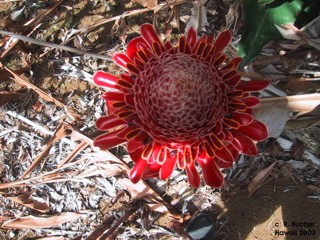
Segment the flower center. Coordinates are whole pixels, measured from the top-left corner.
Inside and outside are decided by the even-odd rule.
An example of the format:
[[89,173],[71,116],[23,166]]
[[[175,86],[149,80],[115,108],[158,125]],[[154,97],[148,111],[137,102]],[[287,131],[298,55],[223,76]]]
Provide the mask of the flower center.
[[141,127],[156,140],[165,143],[176,143],[193,144],[200,138],[208,135],[217,122],[221,122],[226,112],[225,108],[227,104],[226,87],[221,78],[213,68],[193,55],[182,53],[171,54],[167,53],[163,53],[159,59],[153,58],[149,60],[144,69],[136,80],[134,85],[135,103],[136,112],[141,122]]

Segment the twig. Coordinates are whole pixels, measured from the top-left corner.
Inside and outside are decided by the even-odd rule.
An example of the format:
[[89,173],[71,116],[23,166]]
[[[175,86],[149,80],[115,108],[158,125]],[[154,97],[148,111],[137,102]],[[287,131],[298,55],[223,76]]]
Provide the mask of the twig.
[[82,55],[85,57],[90,57],[104,60],[109,61],[113,61],[111,57],[93,53],[89,52],[79,49],[52,43],[47,42],[38,40],[15,33],[2,30],[0,30],[0,34],[5,35],[12,36],[10,37],[16,38],[22,41],[28,42],[33,44],[47,47],[54,48]]
[[31,172],[39,165],[42,163],[44,164],[46,162],[46,158],[49,154],[51,148],[55,142],[59,141],[59,140],[67,135],[67,124],[63,122],[61,122],[55,131],[54,134],[46,145],[43,151],[34,159],[29,167],[25,171],[22,175],[22,178],[26,178],[30,176]]
[[101,225],[94,230],[85,240],[94,240],[99,239],[100,236],[103,235],[104,232],[111,227],[112,224],[115,219],[115,217],[113,216],[109,216]]
[[65,164],[72,160],[78,153],[88,146],[90,145],[85,141],[83,139],[72,151],[65,159],[58,164],[58,168],[60,168]]
[[112,235],[114,234],[114,233],[120,225],[121,225],[129,219],[131,215],[133,215],[135,213],[136,209],[132,208],[132,209],[127,210],[123,216],[111,227],[110,226],[109,230],[100,237],[100,240],[112,239],[116,239],[114,238],[110,238],[111,236],[116,237]]
[[218,233],[223,227],[227,222],[229,220],[229,216],[222,224],[215,233],[215,235],[216,237]]

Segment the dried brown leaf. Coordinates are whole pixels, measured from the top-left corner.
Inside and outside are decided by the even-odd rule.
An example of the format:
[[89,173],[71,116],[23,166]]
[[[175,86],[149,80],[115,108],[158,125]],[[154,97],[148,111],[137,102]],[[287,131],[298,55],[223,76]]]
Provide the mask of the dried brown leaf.
[[[33,187],[41,184],[59,182],[72,181],[76,181],[80,182],[80,181],[84,182],[86,180],[85,179],[77,177],[76,177],[79,173],[79,171],[74,171],[59,173],[54,173],[59,170],[55,170],[51,172],[31,178],[20,180],[14,181],[12,182],[0,183],[0,189],[4,189],[11,188],[29,186],[33,186]],[[91,182],[88,179],[87,182]]]
[[0,26],[1,28],[5,28],[15,26],[15,23],[12,21],[8,19],[0,19]]
[[209,25],[207,17],[207,10],[205,6],[200,3],[200,1],[198,2],[193,2],[193,6],[191,10],[192,14],[192,15],[188,23],[187,24],[185,31],[186,34],[189,30],[191,28],[195,29],[198,32],[205,31],[205,27]]
[[255,108],[254,111],[254,115],[256,119],[264,123],[268,128],[268,136],[274,138],[278,138],[284,129],[289,117],[290,112],[285,104],[281,102],[277,102],[272,105],[273,106],[267,107]]
[[37,101],[32,107],[32,108],[35,112],[40,113],[42,110],[44,106],[40,101]]
[[111,30],[110,35],[113,39],[116,35],[119,38],[122,43],[126,43],[125,42],[127,36],[127,32],[129,28],[128,24],[127,26],[127,22],[126,18],[121,18],[117,20],[116,20]]
[[[92,163],[96,166],[100,168],[98,169],[94,168],[94,169],[91,168],[84,172],[79,175],[85,177],[91,176],[99,174],[106,177],[115,175],[124,172],[129,173],[129,168],[123,162],[108,151],[99,151],[97,150],[95,156],[96,162]],[[166,210],[169,212],[168,208],[162,204],[163,200],[160,196],[143,181],[139,181],[139,182],[135,184],[128,178],[123,178],[125,179],[121,179],[116,183],[124,189],[128,191],[133,199],[146,197],[150,197],[159,203],[156,209],[162,212]],[[72,129],[71,138],[73,140],[80,140],[84,141],[90,145],[93,149],[98,149],[93,146],[93,140],[84,135],[80,132],[69,125],[69,129]],[[105,161],[99,161],[99,159],[107,159],[116,162],[112,164],[106,164]],[[161,209],[160,205],[164,206]]]
[[112,160],[117,162],[122,163],[122,161],[120,160],[114,155],[110,152],[108,151],[99,151],[97,147],[94,146],[93,141],[92,139],[86,136],[76,129],[75,129],[70,125],[69,124],[69,129],[72,131],[70,135],[72,140],[75,141],[79,140],[84,141],[91,146],[92,149],[98,151],[95,153],[100,154],[102,154],[104,159]]
[[168,214],[168,211],[167,207],[160,203],[149,203],[146,205],[148,205],[151,211],[153,211],[161,213]]
[[279,144],[276,140],[276,138],[269,138],[269,140],[267,144],[266,145],[267,152],[271,155],[276,158],[283,156],[284,156],[285,152],[284,150]]
[[77,176],[81,177],[86,178],[94,176],[100,175],[105,178],[106,178],[121,174],[121,173],[126,172],[126,168],[125,170],[124,167],[116,163],[111,163],[113,164],[107,163],[103,164],[99,163],[101,164],[95,164],[89,167],[84,171],[80,174]]
[[111,228],[113,223],[115,219],[116,218],[112,215],[107,215],[107,216],[102,224],[93,231],[86,239],[87,240],[95,240],[100,238],[107,230]]
[[67,135],[66,129],[67,131],[67,126],[65,123],[61,123],[58,127],[49,141],[45,148],[40,154],[41,155],[37,156],[29,167],[25,172],[22,177],[24,178],[28,177],[33,170],[39,165],[46,156],[48,156],[49,152],[51,148],[54,143]]
[[251,196],[256,190],[265,180],[270,174],[272,172],[274,165],[278,162],[274,162],[268,167],[258,172],[256,176],[252,179],[248,187],[249,192],[249,196]]
[[293,59],[282,55],[273,55],[271,56],[266,56],[260,57],[255,60],[253,64],[255,69],[258,69],[266,73],[272,72],[273,74],[278,73],[282,75],[284,74],[282,73],[288,73],[293,70],[297,68],[295,61],[291,60]]
[[60,168],[65,164],[69,162],[81,151],[86,148],[89,144],[83,140],[82,140],[72,151],[65,159],[58,164],[58,168]]
[[280,26],[276,26],[283,37],[287,39],[296,40],[296,42],[295,43],[291,45],[293,50],[294,49],[295,49],[302,45],[308,44],[309,45],[319,50],[320,50],[320,16],[319,16],[309,23],[306,26],[299,30],[294,26],[292,24],[288,24]]
[[260,105],[255,109],[266,109],[271,108],[276,105],[282,105],[286,106],[288,110],[294,112],[299,114],[297,115],[302,115],[310,112],[315,109],[319,104],[320,106],[320,96],[319,92],[314,94],[307,94],[291,96],[283,97],[268,98],[262,99]]
[[306,81],[302,78],[298,78],[289,76],[287,84],[284,87],[285,90],[293,94],[297,94],[314,92],[316,90],[320,88],[320,85],[316,82],[310,81]]
[[11,81],[13,77],[14,76],[7,71],[2,69],[0,69],[0,82],[9,81]]
[[319,38],[320,36],[320,16],[317,17],[301,29],[301,30],[304,35],[307,35],[311,38]]
[[285,24],[280,26],[276,25],[274,26],[276,26],[278,30],[285,39],[294,40],[301,40],[302,37],[300,33],[299,34],[299,29],[297,29],[294,25],[290,24]]
[[291,154],[292,152],[293,159],[297,160],[301,160],[302,158],[303,153],[305,152],[306,148],[304,145],[304,143],[298,139],[295,139],[295,140],[291,146],[290,148]]
[[15,202],[23,205],[27,207],[40,212],[45,213],[49,211],[49,198],[44,199],[44,198],[40,201],[37,199],[32,197],[31,194],[27,193],[28,194],[23,194],[13,197],[5,197]]
[[142,198],[149,195],[153,195],[155,193],[151,188],[147,186],[141,181],[135,184],[129,179],[128,178],[124,178],[122,179],[121,179],[117,182],[123,189],[128,191],[133,199],[140,198]]
[[6,221],[10,219],[9,217],[3,216],[0,215],[0,222]]
[[6,104],[16,100],[26,95],[22,93],[12,92],[3,91],[1,92],[0,93],[0,107]]
[[320,117],[320,103],[318,106],[311,111],[305,114],[300,116],[299,118],[303,118],[316,117]]
[[[307,150],[306,150],[303,155],[302,159],[306,162],[308,162],[304,164],[306,164],[310,163],[315,165],[316,166],[320,166],[320,159],[313,154]],[[284,150],[289,151],[293,143],[291,141],[281,137],[277,138],[277,141]],[[298,163],[299,168],[301,168],[302,162],[300,161],[294,161]]]
[[116,239],[119,232],[117,231],[116,230],[134,214],[136,209],[134,208],[133,208],[125,211],[123,215],[110,227],[99,239]]
[[178,29],[180,33],[183,33],[186,26],[186,24],[180,20],[180,15],[179,11],[180,5],[174,5],[172,9],[173,15],[172,19],[170,14],[170,16],[168,20],[166,22],[165,26],[166,30],[166,34],[169,34],[168,31],[172,31],[170,23],[173,19],[173,16],[175,20],[177,25],[177,29]]
[[5,221],[1,226],[1,228],[8,229],[29,229],[46,228],[59,225],[76,219],[82,216],[82,214],[80,213],[70,212],[66,212],[58,215],[53,215],[44,217],[40,217],[30,216],[22,217],[12,220]]
[[301,33],[306,39],[309,45],[319,50],[320,50],[320,16],[319,16],[316,18],[301,29]]
[[[146,184],[142,181],[140,181],[137,183],[132,183],[132,181],[131,180],[127,178],[123,178],[118,181],[117,184],[121,186],[124,190],[126,190],[131,194],[131,198],[135,199],[144,198],[151,198],[158,203],[154,209],[155,211],[158,210],[162,213],[168,213],[169,211],[166,205],[164,205],[164,200],[152,189]],[[163,205],[162,206],[162,207],[159,206]]]
[[320,193],[320,187],[319,186],[311,185],[306,186],[313,191]]
[[39,88],[31,83],[25,80],[15,73],[8,68],[6,66],[4,69],[10,73],[12,75],[13,75],[15,81],[21,85],[21,86],[29,88],[35,91],[40,97],[49,102],[54,102],[57,106],[62,107],[65,109],[67,114],[74,120],[80,119],[80,116],[73,111],[73,110],[66,106],[61,102],[49,95]]
[[29,27],[27,26],[19,25],[12,21],[8,19],[0,19],[0,27],[2,28],[6,28],[12,30],[14,29],[16,31],[21,30],[23,30]]
[[286,125],[286,128],[289,129],[306,128],[320,126],[320,117],[312,117],[310,118],[306,118],[289,120]]
[[297,118],[289,120],[286,125],[286,128],[290,129],[305,128],[311,127],[320,126],[320,105],[318,106],[310,112],[307,113]]
[[[43,11],[34,18],[25,23],[23,26],[29,28],[22,33],[25,35],[29,35],[33,31],[32,27],[35,27],[42,22],[45,17],[54,11],[57,7],[61,5],[65,0],[61,0],[57,2],[52,6],[52,7],[44,11]],[[10,45],[5,51],[1,52],[0,57],[0,58],[4,58],[16,45],[19,41],[18,39],[13,40]]]
[[292,96],[280,97],[269,98],[261,99],[260,105],[254,109],[254,114],[257,119],[263,122],[268,126],[269,132],[269,136],[275,138],[279,137],[284,128],[289,116],[290,112],[297,113],[296,117],[310,112],[317,108],[318,105],[320,105],[320,94],[316,93],[317,94],[308,94]]
[[232,29],[234,34],[236,34],[240,28],[241,26],[241,10],[242,4],[241,0],[236,0],[229,8],[229,10],[225,17],[226,19],[226,26],[228,29]]

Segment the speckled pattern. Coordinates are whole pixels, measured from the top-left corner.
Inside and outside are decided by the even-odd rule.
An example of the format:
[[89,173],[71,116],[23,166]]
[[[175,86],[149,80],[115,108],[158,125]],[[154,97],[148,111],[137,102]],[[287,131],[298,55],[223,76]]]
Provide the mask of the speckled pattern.
[[210,134],[217,122],[221,122],[226,113],[227,101],[227,96],[225,91],[226,87],[221,78],[210,65],[202,62],[199,56],[182,53],[172,54],[165,52],[159,59],[151,60],[146,64],[145,68],[141,73],[141,77],[136,79],[133,90],[135,95],[135,106],[136,112],[142,123],[141,128],[149,134],[156,140],[164,144],[168,142],[179,143],[187,143],[194,144],[197,140]]

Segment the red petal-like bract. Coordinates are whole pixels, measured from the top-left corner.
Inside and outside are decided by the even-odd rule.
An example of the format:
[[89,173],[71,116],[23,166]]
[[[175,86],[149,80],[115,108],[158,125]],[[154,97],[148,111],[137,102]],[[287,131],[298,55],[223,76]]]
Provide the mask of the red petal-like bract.
[[215,38],[211,36],[204,36],[198,39],[196,32],[191,28],[186,36],[181,37],[175,47],[169,42],[162,42],[151,24],[142,24],[141,29],[141,36],[135,38],[129,42],[126,54],[118,53],[113,56],[115,63],[126,71],[118,76],[100,71],[95,74],[93,80],[97,85],[113,89],[103,95],[108,107],[109,115],[98,119],[96,125],[99,130],[110,131],[94,139],[94,144],[102,149],[108,149],[122,143],[127,142],[128,151],[135,165],[130,172],[129,176],[134,183],[144,178],[158,177],[163,180],[168,179],[176,167],[185,171],[190,185],[196,188],[201,185],[201,180],[198,170],[202,172],[204,182],[211,187],[220,187],[223,183],[224,179],[220,169],[231,167],[241,153],[252,156],[258,153],[255,141],[263,141],[268,135],[266,126],[252,117],[252,108],[259,104],[259,99],[249,93],[262,90],[268,85],[270,81],[254,79],[249,81],[241,81],[241,74],[236,70],[242,58],[230,59],[222,52],[231,40],[231,33],[227,30],[222,32]]

